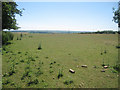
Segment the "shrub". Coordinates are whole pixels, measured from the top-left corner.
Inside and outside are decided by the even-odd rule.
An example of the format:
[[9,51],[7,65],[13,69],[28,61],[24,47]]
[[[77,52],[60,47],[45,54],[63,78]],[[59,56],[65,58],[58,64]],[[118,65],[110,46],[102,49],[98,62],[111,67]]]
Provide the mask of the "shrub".
[[36,60],[32,57],[30,56],[27,58],[31,61],[35,61]]
[[6,49],[3,45],[2,49],[5,51],[6,51]]
[[24,62],[24,60],[20,60],[20,62]]
[[115,47],[119,49],[120,47],[120,46],[119,44],[118,46]]
[[44,83],[44,87],[47,87],[49,85],[46,83]]
[[50,65],[50,68],[52,68],[52,65]]
[[21,79],[22,80],[29,75],[29,71],[25,71],[27,72],[23,73],[23,77],[22,75]]
[[37,55],[36,58],[39,58]]
[[18,40],[19,40],[18,36],[17,39]]
[[107,52],[105,49],[104,51],[105,55]]
[[53,63],[50,63],[51,66]]
[[13,73],[16,73],[14,72],[16,71],[12,70],[9,72],[9,76],[13,75]]
[[6,80],[1,84],[6,85],[10,83],[10,80],[6,79],[8,80]]
[[11,40],[13,40],[14,36],[11,32],[4,32],[3,30],[2,35],[2,43],[3,45],[7,45],[7,42]]
[[63,82],[65,83],[64,84],[68,85],[74,82],[72,81],[74,80],[67,80]]
[[22,39],[23,36],[21,32],[20,36]]
[[42,74],[44,73],[39,69],[38,72],[35,73],[37,77],[38,76]]
[[20,63],[16,62],[15,64],[18,65]]
[[114,69],[112,69],[112,73],[119,73]]
[[117,71],[120,71],[120,64],[117,64],[112,67]]
[[50,73],[53,73],[53,70],[49,70]]
[[50,57],[45,57],[47,59]]
[[21,52],[18,52],[18,54],[21,54]]
[[3,77],[5,77],[9,76],[6,72],[5,74],[4,72]]
[[104,62],[104,58],[103,61],[102,66],[104,67],[105,66]]
[[31,84],[38,84],[39,83],[38,79],[33,80],[35,81],[30,81],[28,84],[29,87]]
[[59,72],[57,78],[58,76],[58,80],[60,77],[63,77],[62,70],[59,69]]
[[43,49],[41,47],[41,43],[40,45],[39,43],[38,50]]

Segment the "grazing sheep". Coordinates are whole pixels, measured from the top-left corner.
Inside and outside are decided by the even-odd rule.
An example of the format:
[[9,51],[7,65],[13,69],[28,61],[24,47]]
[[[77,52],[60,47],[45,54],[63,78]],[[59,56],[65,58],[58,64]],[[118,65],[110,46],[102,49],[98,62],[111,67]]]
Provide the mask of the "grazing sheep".
[[83,65],[80,67],[84,67],[87,68],[87,65]]
[[108,68],[108,66],[104,66],[104,68]]
[[69,72],[74,73],[75,73],[75,71],[71,69],[69,69]]

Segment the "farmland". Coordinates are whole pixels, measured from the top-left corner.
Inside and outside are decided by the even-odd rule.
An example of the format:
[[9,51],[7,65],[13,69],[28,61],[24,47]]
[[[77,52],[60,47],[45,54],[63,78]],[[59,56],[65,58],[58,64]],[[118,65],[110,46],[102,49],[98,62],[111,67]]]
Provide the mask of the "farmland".
[[[14,35],[14,39],[9,45],[3,46],[2,57],[2,73],[3,75],[2,80],[2,84],[3,88],[117,88],[118,86],[118,73],[112,67],[117,63],[118,59],[118,50],[116,47],[118,43],[118,34],[52,34],[22,33],[13,33]],[[109,66],[106,70],[103,68],[102,64]],[[68,72],[70,68],[71,69],[75,70],[75,73]],[[81,67],[83,65],[87,65],[87,68]],[[41,49],[37,50],[40,44]],[[102,73],[101,70],[105,70]]]

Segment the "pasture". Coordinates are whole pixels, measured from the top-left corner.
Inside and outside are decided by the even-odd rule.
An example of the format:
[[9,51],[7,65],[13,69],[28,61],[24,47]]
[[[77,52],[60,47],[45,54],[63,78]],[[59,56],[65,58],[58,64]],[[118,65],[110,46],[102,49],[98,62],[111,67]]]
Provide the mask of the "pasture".
[[[118,44],[118,34],[53,34],[23,33],[13,33],[14,35],[14,40],[8,45],[4,47],[3,46],[2,57],[2,73],[3,75],[2,80],[2,84],[3,88],[117,88],[118,86],[118,73],[112,67],[117,63],[118,59],[118,50],[116,47]],[[103,68],[102,64],[109,66],[106,70]],[[71,69],[75,70],[75,73],[68,72],[70,68]],[[81,67],[83,65],[87,65],[87,68]],[[41,49],[37,50],[40,44]],[[100,70],[104,70],[103,72]]]

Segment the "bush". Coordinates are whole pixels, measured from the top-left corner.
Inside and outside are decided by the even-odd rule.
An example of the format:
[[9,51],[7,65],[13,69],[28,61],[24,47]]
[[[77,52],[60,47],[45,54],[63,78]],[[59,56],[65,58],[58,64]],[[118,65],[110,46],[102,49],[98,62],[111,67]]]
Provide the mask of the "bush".
[[49,70],[50,73],[53,73],[53,70]]
[[67,80],[63,82],[65,83],[64,84],[68,85],[74,82],[72,81],[74,80]]
[[2,35],[2,43],[3,45],[7,45],[7,42],[11,40],[13,40],[14,36],[11,32],[4,32],[3,30]]
[[117,71],[120,71],[120,64],[117,64],[112,67]]
[[17,39],[18,40],[19,40],[18,36]]
[[38,50],[43,49],[41,47],[41,43],[40,45],[39,43]]
[[22,80],[29,75],[29,71],[25,71],[27,72],[24,72],[22,78],[21,76],[21,80]]
[[31,84],[38,84],[39,83],[38,79],[33,80],[35,81],[30,81],[28,84],[29,87]]
[[6,85],[10,83],[10,80],[9,79],[5,81],[1,84]]
[[59,72],[57,78],[58,76],[58,80],[60,77],[63,77],[62,69],[61,71],[59,68]]
[[20,62],[24,62],[24,60],[20,60]]
[[21,54],[21,52],[18,52],[18,54]]
[[21,32],[20,36],[22,39],[23,36]]
[[42,74],[44,73],[39,69],[38,72],[35,73],[37,77],[38,76]]
[[120,47],[120,45],[115,47],[119,49]]
[[31,56],[30,57],[29,55],[28,60],[32,61],[35,61],[35,59]]

